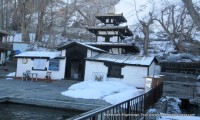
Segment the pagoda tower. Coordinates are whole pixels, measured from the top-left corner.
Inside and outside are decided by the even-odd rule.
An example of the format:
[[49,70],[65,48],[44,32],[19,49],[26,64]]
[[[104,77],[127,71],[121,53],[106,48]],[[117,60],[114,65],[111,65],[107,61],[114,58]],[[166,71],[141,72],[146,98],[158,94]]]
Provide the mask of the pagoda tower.
[[114,14],[114,10],[112,10],[112,12],[107,13],[109,14],[101,15],[97,15],[96,18],[104,25],[99,26],[89,27],[85,28],[90,32],[92,33],[96,36],[96,40],[95,42],[90,44],[91,45],[99,48],[114,54],[136,54],[140,52],[140,51],[133,43],[129,44],[125,43],[124,40],[126,37],[130,37],[134,35],[133,34],[129,29],[128,26],[118,26],[121,24],[127,22],[127,21],[123,15],[124,14]]
[[87,30],[96,35],[96,42],[123,42],[126,36],[127,37],[133,36],[132,32],[129,30],[128,26],[118,26],[121,24],[126,22],[128,21],[124,18],[123,14],[110,14],[112,13],[105,15],[97,15],[96,18],[104,24],[103,26],[99,26],[87,28]]

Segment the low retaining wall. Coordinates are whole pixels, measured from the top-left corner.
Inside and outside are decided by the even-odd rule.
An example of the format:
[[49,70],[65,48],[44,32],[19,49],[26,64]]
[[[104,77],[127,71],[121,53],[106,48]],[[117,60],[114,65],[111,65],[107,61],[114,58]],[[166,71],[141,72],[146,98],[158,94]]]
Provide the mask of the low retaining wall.
[[94,104],[77,103],[65,101],[51,100],[40,99],[26,98],[21,98],[7,97],[3,97],[1,98],[0,99],[0,103],[3,102],[19,103],[22,104],[33,105],[45,107],[59,108],[63,109],[74,110],[87,111],[101,107],[102,107],[102,106]]
[[8,100],[8,97],[0,97],[0,103],[5,102],[9,101]]

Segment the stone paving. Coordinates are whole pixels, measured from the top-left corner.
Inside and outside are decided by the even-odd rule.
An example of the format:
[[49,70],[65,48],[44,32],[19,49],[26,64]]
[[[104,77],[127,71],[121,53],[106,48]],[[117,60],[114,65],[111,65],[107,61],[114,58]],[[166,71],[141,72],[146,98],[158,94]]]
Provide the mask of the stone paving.
[[0,66],[0,102],[6,101],[20,103],[26,104],[30,104],[42,106],[55,107],[69,109],[74,109],[87,111],[88,110],[94,109],[100,107],[109,105],[108,103],[102,100],[86,99],[78,99],[65,96],[62,95],[61,92],[65,91],[69,88],[68,87],[80,81],[68,80],[61,80],[49,82],[41,81],[33,82],[29,80],[30,81],[25,81],[12,79],[8,79],[7,80],[6,75],[12,72],[15,72],[16,68],[16,64],[11,62],[10,62],[5,65],[7,66]]
[[36,82],[28,81],[17,80],[5,79],[0,79],[0,99],[3,99],[7,98],[7,101],[12,102],[27,104],[39,105],[42,106],[55,107],[69,109],[85,110],[85,111],[93,109],[104,106],[109,105],[108,103],[102,100],[82,99],[77,99],[65,96],[62,95],[61,92],[66,91],[68,87],[72,85],[73,84],[77,83],[77,81],[70,80],[54,81],[50,83],[51,82],[44,82],[40,81]]

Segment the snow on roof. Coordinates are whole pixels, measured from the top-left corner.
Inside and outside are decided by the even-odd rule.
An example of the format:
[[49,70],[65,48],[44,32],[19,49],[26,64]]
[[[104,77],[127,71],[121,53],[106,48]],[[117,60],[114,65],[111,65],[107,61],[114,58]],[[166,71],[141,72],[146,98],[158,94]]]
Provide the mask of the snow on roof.
[[103,31],[101,30],[105,31],[103,30],[108,31],[117,31],[123,35],[124,36],[133,36],[133,34],[129,28],[127,27],[129,26],[95,26],[93,27],[86,27],[87,30],[92,33],[97,35],[98,31]]
[[77,42],[77,43],[87,47],[92,49],[95,50],[102,51],[103,52],[107,52],[99,48],[89,45],[88,45],[85,43]]
[[117,63],[125,64],[136,65],[147,66],[151,65],[151,64],[155,57],[153,56],[145,56],[131,55],[127,55],[119,54],[121,55],[115,54],[100,54],[98,55],[97,55],[91,58],[86,58],[87,60],[102,61],[107,61]]
[[106,51],[105,51],[99,48],[89,45],[85,43],[79,42],[73,41],[75,42],[72,42],[57,49],[60,50],[65,49],[66,48],[72,44],[78,44],[86,47],[90,49],[103,52],[108,52]]
[[109,13],[110,14],[106,14],[100,15],[102,14],[96,15],[96,17],[100,17],[109,16],[107,17],[114,16],[118,16],[116,17],[120,16],[121,17],[122,16],[123,18],[123,13],[119,14],[115,14]]
[[107,45],[120,46],[133,46],[133,43],[125,43],[111,42],[86,42],[86,44],[93,45]]
[[86,29],[112,29],[110,30],[117,29],[128,29],[128,26],[93,26],[89,27],[86,27]]
[[29,52],[24,52],[20,54],[14,56],[19,58],[22,57],[47,57],[51,59],[53,58],[60,57],[61,53],[59,52],[53,52],[39,51],[27,51]]

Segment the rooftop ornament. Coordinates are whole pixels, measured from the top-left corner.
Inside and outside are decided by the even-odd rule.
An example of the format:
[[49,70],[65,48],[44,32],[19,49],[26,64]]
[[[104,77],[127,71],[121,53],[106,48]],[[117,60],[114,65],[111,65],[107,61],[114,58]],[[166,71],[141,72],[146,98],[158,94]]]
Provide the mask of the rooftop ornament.
[[112,4],[109,9],[108,14],[115,14],[115,8]]

